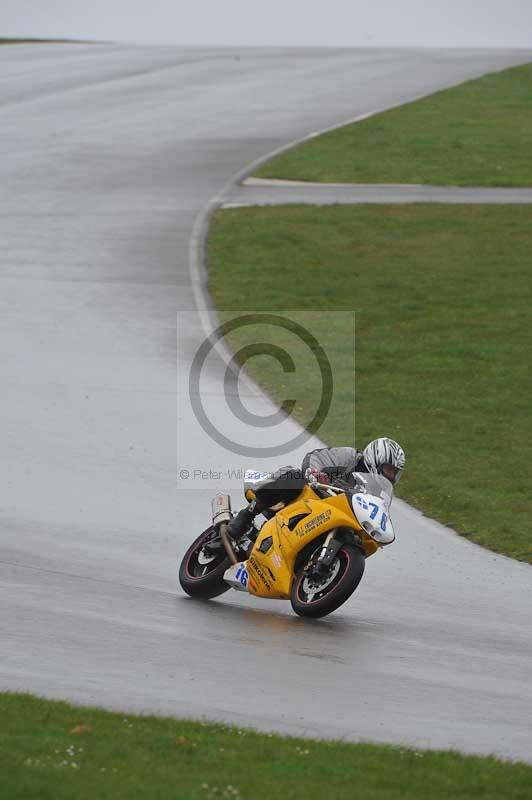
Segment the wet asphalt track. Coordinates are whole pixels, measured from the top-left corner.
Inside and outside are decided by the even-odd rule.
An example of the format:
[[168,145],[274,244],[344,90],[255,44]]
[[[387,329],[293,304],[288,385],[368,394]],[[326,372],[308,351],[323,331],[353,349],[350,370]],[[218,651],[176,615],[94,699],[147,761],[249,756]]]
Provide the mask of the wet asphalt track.
[[[288,604],[250,600],[232,593],[217,602],[199,605],[176,591],[176,565],[190,539],[209,521],[209,496],[223,484],[238,495],[241,481],[190,477],[175,484],[176,469],[202,470],[249,466],[251,459],[226,452],[201,431],[192,414],[186,386],[187,364],[205,334],[195,308],[202,299],[203,273],[188,268],[198,262],[204,218],[198,215],[248,163],[308,133],[489,71],[529,60],[531,53],[495,51],[232,50],[53,45],[0,47],[0,326],[2,437],[0,535],[0,686],[114,708],[209,717],[293,733],[399,742],[532,759],[531,614],[532,569],[471,545],[396,500],[397,543],[368,562],[364,582],[349,603],[327,620],[311,623],[294,617]],[[236,436],[246,436],[225,408],[221,388],[222,366],[214,358],[204,373],[203,396],[209,412]],[[248,406],[265,414],[271,404],[248,385]],[[262,467],[299,459],[305,444],[292,456],[258,463]]]

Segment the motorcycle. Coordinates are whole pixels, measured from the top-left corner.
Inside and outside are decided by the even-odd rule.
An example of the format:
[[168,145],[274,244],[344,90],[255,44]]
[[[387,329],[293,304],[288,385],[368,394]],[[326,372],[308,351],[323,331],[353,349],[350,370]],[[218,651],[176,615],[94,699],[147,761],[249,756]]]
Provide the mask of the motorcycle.
[[294,467],[285,467],[274,473],[245,471],[244,494],[247,501],[258,500],[266,520],[258,527],[255,523],[241,540],[233,541],[227,531],[232,515],[230,495],[218,494],[212,501],[212,523],[189,547],[180,565],[179,580],[182,588],[190,597],[208,599],[219,596],[230,588],[267,599],[290,599],[293,610],[300,616],[318,618],[333,612],[351,596],[361,581],[367,558],[394,541],[395,535],[389,511],[393,493],[392,484],[383,476],[370,473],[352,473],[350,482],[331,485],[316,481],[310,482]]

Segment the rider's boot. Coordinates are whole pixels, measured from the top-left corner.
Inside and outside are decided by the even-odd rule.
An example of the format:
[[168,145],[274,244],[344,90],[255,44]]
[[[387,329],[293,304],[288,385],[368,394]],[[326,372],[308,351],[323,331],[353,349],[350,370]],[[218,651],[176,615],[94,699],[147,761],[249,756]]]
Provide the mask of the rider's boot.
[[255,502],[252,502],[246,507],[239,511],[232,519],[228,525],[227,531],[233,540],[237,543],[249,533],[251,528],[253,528],[253,522],[255,518],[260,512]]

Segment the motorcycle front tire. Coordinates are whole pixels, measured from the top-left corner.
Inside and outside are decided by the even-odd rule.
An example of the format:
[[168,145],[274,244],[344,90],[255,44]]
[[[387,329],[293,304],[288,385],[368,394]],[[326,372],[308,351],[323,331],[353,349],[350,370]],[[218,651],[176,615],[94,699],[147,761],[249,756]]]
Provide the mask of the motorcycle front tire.
[[363,576],[365,565],[365,556],[359,548],[350,544],[343,544],[336,556],[331,566],[331,574],[336,573],[322,591],[317,590],[313,593],[303,566],[298,572],[294,580],[291,593],[291,602],[293,610],[300,616],[312,618],[320,618],[334,611],[346,601],[354,592]]

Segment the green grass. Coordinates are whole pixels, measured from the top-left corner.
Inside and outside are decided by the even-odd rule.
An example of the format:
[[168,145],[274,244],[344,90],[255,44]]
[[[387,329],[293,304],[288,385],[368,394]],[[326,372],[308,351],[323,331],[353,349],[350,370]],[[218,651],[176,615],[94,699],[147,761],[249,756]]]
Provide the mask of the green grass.
[[327,182],[412,183],[442,185],[515,186],[532,186],[532,63],[474,80],[354,124],[343,127],[312,140],[270,161],[256,172],[258,177]]
[[[531,408],[532,386],[532,207],[406,205],[402,206],[281,207],[222,210],[215,215],[207,246],[208,286],[218,309],[244,309],[278,311],[296,309],[313,313],[322,329],[337,332],[336,375],[335,405],[319,432],[329,444],[362,445],[374,437],[388,435],[401,441],[407,453],[407,468],[398,491],[407,501],[480,544],[523,561],[532,562],[532,417]],[[278,402],[287,396],[278,371],[261,369],[259,359],[248,367]],[[339,311],[356,310],[356,441],[352,429],[353,344]],[[317,391],[305,387],[305,372],[294,415],[305,424]],[[245,340],[236,334],[229,341],[235,350]]]
[[27,695],[0,694],[0,766],[2,799],[9,800],[61,800],[71,798],[92,800],[148,798],[155,800],[207,800],[227,798],[238,800],[291,800],[296,797],[310,800],[363,798],[367,800],[461,800],[529,800],[532,766],[461,755],[453,752],[419,751],[398,747],[305,740],[258,733],[227,726],[113,713],[47,701]]

